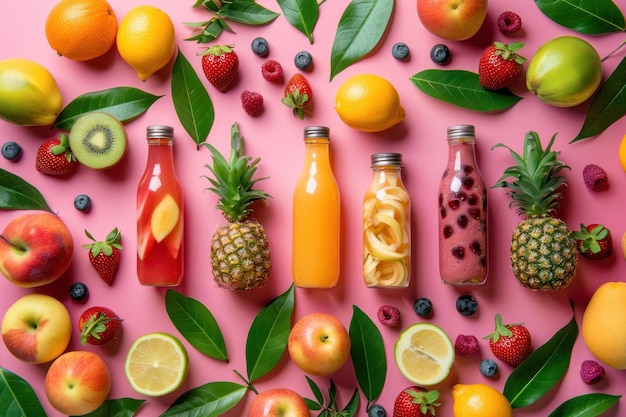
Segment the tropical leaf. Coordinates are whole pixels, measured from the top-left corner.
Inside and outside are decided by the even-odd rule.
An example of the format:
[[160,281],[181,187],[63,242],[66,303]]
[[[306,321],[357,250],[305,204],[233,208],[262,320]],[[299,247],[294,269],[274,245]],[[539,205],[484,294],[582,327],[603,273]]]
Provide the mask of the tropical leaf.
[[52,212],[41,192],[32,185],[20,177],[10,172],[0,168],[0,209],[5,210],[43,210]]
[[235,22],[247,25],[262,25],[270,23],[281,15],[260,5],[254,0],[238,0],[236,1],[224,1],[219,9],[218,14]]
[[146,400],[141,399],[125,398],[118,399],[114,399],[106,400],[99,408],[92,412],[82,416],[83,417],[132,417],[139,408]]
[[312,45],[314,41],[313,36],[313,30],[319,18],[319,8],[317,0],[277,0],[279,6],[288,22],[306,36]]
[[46,417],[46,413],[41,404],[36,394],[28,382],[19,376],[0,366],[0,407],[4,417]]
[[217,417],[223,414],[239,403],[247,391],[248,387],[243,385],[230,382],[211,382],[199,387],[191,389],[180,396],[174,402],[160,417],[190,417],[194,416],[211,417]]
[[583,34],[599,35],[613,32],[626,31],[626,26],[624,16],[618,7],[610,0],[535,0],[536,4],[543,14],[558,24]]
[[592,393],[578,396],[570,399],[559,405],[554,411],[550,413],[548,417],[595,417],[600,415],[606,411],[616,402],[621,398],[621,395],[610,395],[598,393]]

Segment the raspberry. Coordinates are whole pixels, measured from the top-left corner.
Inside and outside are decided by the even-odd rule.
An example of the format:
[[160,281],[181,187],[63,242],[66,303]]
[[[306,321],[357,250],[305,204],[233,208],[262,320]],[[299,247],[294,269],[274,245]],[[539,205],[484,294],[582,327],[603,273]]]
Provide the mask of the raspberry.
[[522,25],[522,21],[519,15],[514,12],[509,11],[505,11],[498,16],[497,20],[497,24],[499,31],[503,34],[507,35],[512,34],[516,32],[520,29]]
[[605,375],[605,371],[603,367],[597,362],[593,360],[586,360],[582,362],[581,367],[580,373],[582,381],[586,384],[594,384],[601,381]]
[[609,188],[608,178],[606,173],[604,169],[597,165],[593,164],[589,164],[584,167],[583,172],[583,179],[585,184],[590,190],[595,191],[603,191]]
[[382,305],[377,312],[377,316],[381,324],[388,326],[396,326],[400,321],[400,311],[395,307],[387,305]]
[[283,69],[280,63],[274,60],[269,60],[262,64],[262,74],[264,79],[271,82],[282,83],[284,79],[283,76]]
[[476,337],[472,335],[467,335],[459,334],[456,339],[454,347],[456,355],[466,356],[475,353],[479,350],[479,346],[478,341]]
[[263,109],[263,97],[261,94],[247,90],[244,90],[241,95],[242,108],[251,116],[257,116],[262,113]]

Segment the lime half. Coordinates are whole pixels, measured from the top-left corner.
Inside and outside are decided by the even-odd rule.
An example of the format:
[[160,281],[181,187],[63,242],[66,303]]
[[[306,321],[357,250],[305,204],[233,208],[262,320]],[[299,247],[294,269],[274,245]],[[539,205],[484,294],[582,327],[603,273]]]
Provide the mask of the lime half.
[[428,386],[435,385],[441,382],[448,376],[454,362],[455,354],[452,341],[442,328],[429,323],[416,323],[404,330],[395,343],[394,355],[396,364],[401,373],[410,381],[421,386]]
[[168,394],[179,388],[185,380],[188,372],[188,354],[182,343],[173,335],[160,332],[146,334],[138,338],[131,346],[127,354],[125,365],[125,374],[132,388],[139,393],[147,396],[156,397]]

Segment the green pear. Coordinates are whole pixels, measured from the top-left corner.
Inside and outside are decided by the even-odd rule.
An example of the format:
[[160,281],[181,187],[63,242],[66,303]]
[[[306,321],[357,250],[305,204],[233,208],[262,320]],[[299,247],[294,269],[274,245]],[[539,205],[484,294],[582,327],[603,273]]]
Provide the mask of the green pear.
[[572,36],[565,36],[555,38],[543,44],[536,52],[529,63],[526,74],[526,86],[530,92],[537,95],[540,100],[554,106],[561,107],[572,107],[582,103],[592,96],[599,86],[602,78],[602,69],[601,60],[596,50],[587,42],[580,38]]
[[0,61],[0,118],[13,124],[29,126],[47,126],[53,124],[62,108],[62,97],[56,81],[50,72],[40,64],[29,59],[21,58],[10,58]]

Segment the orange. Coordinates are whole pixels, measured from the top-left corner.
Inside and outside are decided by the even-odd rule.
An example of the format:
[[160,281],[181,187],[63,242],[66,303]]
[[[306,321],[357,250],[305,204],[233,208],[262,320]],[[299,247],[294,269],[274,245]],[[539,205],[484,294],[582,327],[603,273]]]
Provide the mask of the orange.
[[488,385],[478,383],[474,384],[456,384],[453,388],[452,394],[454,402],[453,409],[453,417],[513,417],[513,413],[511,405],[504,395],[494,388]]
[[116,38],[118,24],[116,16],[112,8],[106,0],[62,0],[52,8],[47,18],[45,28],[46,37],[51,47],[60,55],[76,61],[87,61],[103,55],[111,48]]

